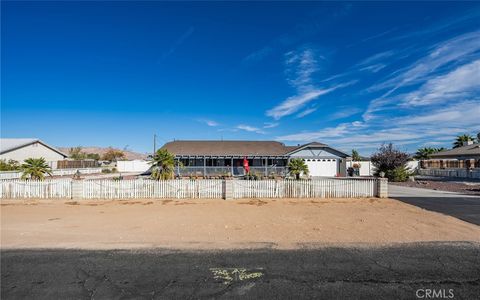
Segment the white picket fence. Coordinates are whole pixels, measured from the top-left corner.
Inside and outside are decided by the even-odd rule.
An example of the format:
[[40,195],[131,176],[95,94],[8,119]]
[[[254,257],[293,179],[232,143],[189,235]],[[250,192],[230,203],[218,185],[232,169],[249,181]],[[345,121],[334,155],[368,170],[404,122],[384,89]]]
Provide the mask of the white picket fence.
[[[70,169],[56,169],[51,172],[53,176],[61,176],[74,175],[77,171],[78,170],[82,175],[89,174],[96,174],[101,173],[102,169],[103,168],[74,168]],[[20,179],[23,173],[18,171],[3,171],[1,172],[0,173],[0,180],[9,179]]]
[[51,180],[38,181],[32,180],[2,180],[0,184],[0,198],[12,198],[10,199],[19,198],[72,198],[72,179],[53,179]]
[[313,180],[284,180],[278,181],[272,180],[250,181],[240,181],[242,180],[233,181],[233,198],[325,198],[341,198],[364,197],[373,197],[377,195],[377,180],[372,178],[366,179],[360,179],[318,178]]
[[222,180],[164,180],[160,181],[150,180],[121,180],[117,181],[107,180],[85,180],[81,182],[82,184],[82,198],[91,199],[128,199],[135,198],[135,199],[144,198],[222,198],[223,194],[222,190],[223,186]]
[[228,192],[233,199],[244,198],[336,198],[373,197],[378,195],[377,179],[371,178],[324,178],[311,180],[260,180],[256,181],[236,180],[170,180],[160,181],[140,179],[130,180],[100,180],[96,179],[88,180],[55,179],[42,181],[6,180],[0,181],[0,198],[72,198],[95,199],[134,199],[175,198],[182,199],[191,198],[195,199],[202,198],[225,198]]
[[477,168],[469,170],[465,169],[419,169],[418,171],[420,175],[430,176],[443,177],[465,178],[469,178],[480,179],[480,169],[478,168]]

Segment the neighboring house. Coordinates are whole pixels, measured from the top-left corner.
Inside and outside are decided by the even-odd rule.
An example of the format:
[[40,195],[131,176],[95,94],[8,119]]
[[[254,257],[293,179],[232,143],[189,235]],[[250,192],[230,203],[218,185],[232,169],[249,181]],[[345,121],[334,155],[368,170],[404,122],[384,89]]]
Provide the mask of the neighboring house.
[[55,148],[45,143],[38,139],[18,139],[2,138],[0,141],[0,159],[5,160],[15,160],[21,163],[26,159],[31,158],[44,158],[49,164],[52,168],[56,168],[57,164],[57,161],[65,159],[68,156]]
[[204,176],[225,175],[230,174],[234,176],[246,174],[242,165],[245,157],[248,161],[251,173],[265,176],[274,175],[286,175],[288,162],[291,158],[302,158],[308,166],[311,176],[345,176],[346,170],[346,160],[348,155],[325,144],[315,142],[296,146],[288,146],[276,141],[184,141],[180,140],[166,143],[162,148],[167,150],[175,155],[175,159],[180,162],[183,167],[177,167],[176,173],[181,176],[195,175]]
[[445,150],[431,155],[431,159],[422,161],[421,164],[422,168],[480,168],[480,143],[473,143],[449,150]]

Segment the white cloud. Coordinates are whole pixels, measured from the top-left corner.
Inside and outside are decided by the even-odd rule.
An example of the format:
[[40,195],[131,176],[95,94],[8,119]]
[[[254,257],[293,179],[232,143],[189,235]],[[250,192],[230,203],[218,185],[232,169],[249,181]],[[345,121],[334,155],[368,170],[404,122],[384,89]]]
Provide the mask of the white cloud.
[[375,64],[368,66],[360,68],[361,71],[369,71],[373,73],[377,73],[378,72],[386,67],[386,64],[385,64],[377,63],[379,64]]
[[433,77],[428,80],[416,90],[408,93],[400,94],[393,96],[382,97],[372,100],[363,115],[363,120],[368,121],[374,119],[377,113],[392,110],[398,111],[403,108],[410,108],[418,106],[429,106],[443,104],[449,101],[457,99],[462,99],[474,97],[480,90],[480,59],[460,66],[451,71],[446,74]]
[[287,116],[297,112],[302,108],[308,103],[314,100],[320,96],[331,92],[337,89],[345,87],[355,83],[357,81],[350,81],[350,82],[339,84],[335,86],[330,88],[320,89],[315,89],[298,94],[294,96],[289,97],[281,103],[275,107],[267,111],[266,115],[272,117],[277,120],[285,116]]
[[389,95],[400,87],[411,85],[423,80],[428,79],[428,76],[438,71],[438,69],[448,64],[460,62],[459,61],[463,58],[480,50],[480,31],[473,31],[475,32],[466,33],[438,44],[430,51],[428,55],[418,60],[412,64],[403,72],[396,76],[369,88],[370,91],[376,91],[389,88],[390,90],[386,92],[385,96]]
[[318,109],[316,108],[309,108],[301,112],[296,115],[297,118],[302,118],[316,111]]
[[194,33],[195,29],[193,26],[190,26],[171,46],[169,49],[169,50],[162,54],[161,60],[162,59],[163,60],[167,58],[174,53],[177,49],[179,47]]
[[467,64],[462,65],[449,73],[429,80],[417,91],[404,95],[403,96],[405,105],[419,106],[442,103],[454,98],[459,98],[468,97],[471,92],[480,91],[480,59]]
[[265,122],[263,128],[267,129],[268,128],[273,128],[279,126],[279,123],[267,122]]
[[328,93],[335,90],[337,88],[330,88],[326,89],[317,89],[300,94],[293,96],[289,97],[281,103],[275,107],[267,111],[266,115],[272,117],[277,120],[285,116],[291,115],[299,110],[307,103],[315,99],[320,96]]
[[329,119],[332,120],[334,120],[346,118],[362,112],[363,111],[359,108],[355,107],[346,107],[346,108],[338,110],[338,111],[331,115]]
[[265,134],[265,132],[259,128],[253,126],[242,124],[238,125],[237,124],[236,128],[242,130],[249,132],[253,132],[261,134]]
[[325,58],[317,54],[313,49],[308,48],[299,52],[291,51],[285,54],[286,60],[285,62],[286,66],[287,79],[288,83],[299,90],[303,90],[311,88],[312,82],[312,76],[315,72],[319,70],[318,59],[324,60]]
[[270,46],[266,46],[266,47],[260,49],[254,52],[253,52],[244,58],[243,61],[245,63],[250,63],[259,61],[263,59],[270,54],[273,50]]
[[200,119],[197,121],[204,123],[209,126],[211,127],[215,127],[221,125],[217,122],[212,120],[206,119]]
[[357,63],[357,66],[366,66],[378,64],[379,62],[383,62],[386,59],[391,57],[397,53],[397,52],[393,50],[389,50],[387,51],[381,52],[373,55]]
[[401,125],[417,125],[426,124],[431,125],[440,123],[447,124],[453,124],[456,126],[462,126],[467,127],[476,125],[480,125],[480,101],[466,101],[454,104],[448,107],[435,110],[425,114],[400,118],[394,121]]

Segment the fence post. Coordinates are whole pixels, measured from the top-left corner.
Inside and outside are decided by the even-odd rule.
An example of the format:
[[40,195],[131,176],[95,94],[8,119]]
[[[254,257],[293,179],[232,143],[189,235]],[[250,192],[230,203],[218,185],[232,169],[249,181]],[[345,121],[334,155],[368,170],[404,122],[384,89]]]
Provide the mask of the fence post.
[[376,196],[380,198],[388,198],[388,179],[386,178],[377,178],[377,194]]
[[71,191],[71,195],[72,199],[79,199],[83,198],[83,182],[80,180],[72,180],[71,183],[72,184]]
[[233,180],[225,180],[225,178],[222,182],[222,198],[226,200],[233,199]]

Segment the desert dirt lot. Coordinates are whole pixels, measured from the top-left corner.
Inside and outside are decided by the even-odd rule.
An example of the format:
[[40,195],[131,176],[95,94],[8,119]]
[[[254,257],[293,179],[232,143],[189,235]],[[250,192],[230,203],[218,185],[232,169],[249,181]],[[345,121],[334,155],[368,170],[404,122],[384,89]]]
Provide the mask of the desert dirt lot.
[[288,249],[316,247],[339,244],[346,245],[382,245],[395,243],[429,241],[480,241],[480,227],[442,214],[431,212],[391,199],[358,199],[247,199],[227,201],[223,200],[117,200],[113,201],[21,200],[1,200],[1,249],[26,248],[127,249],[132,248],[219,249],[265,248]]

